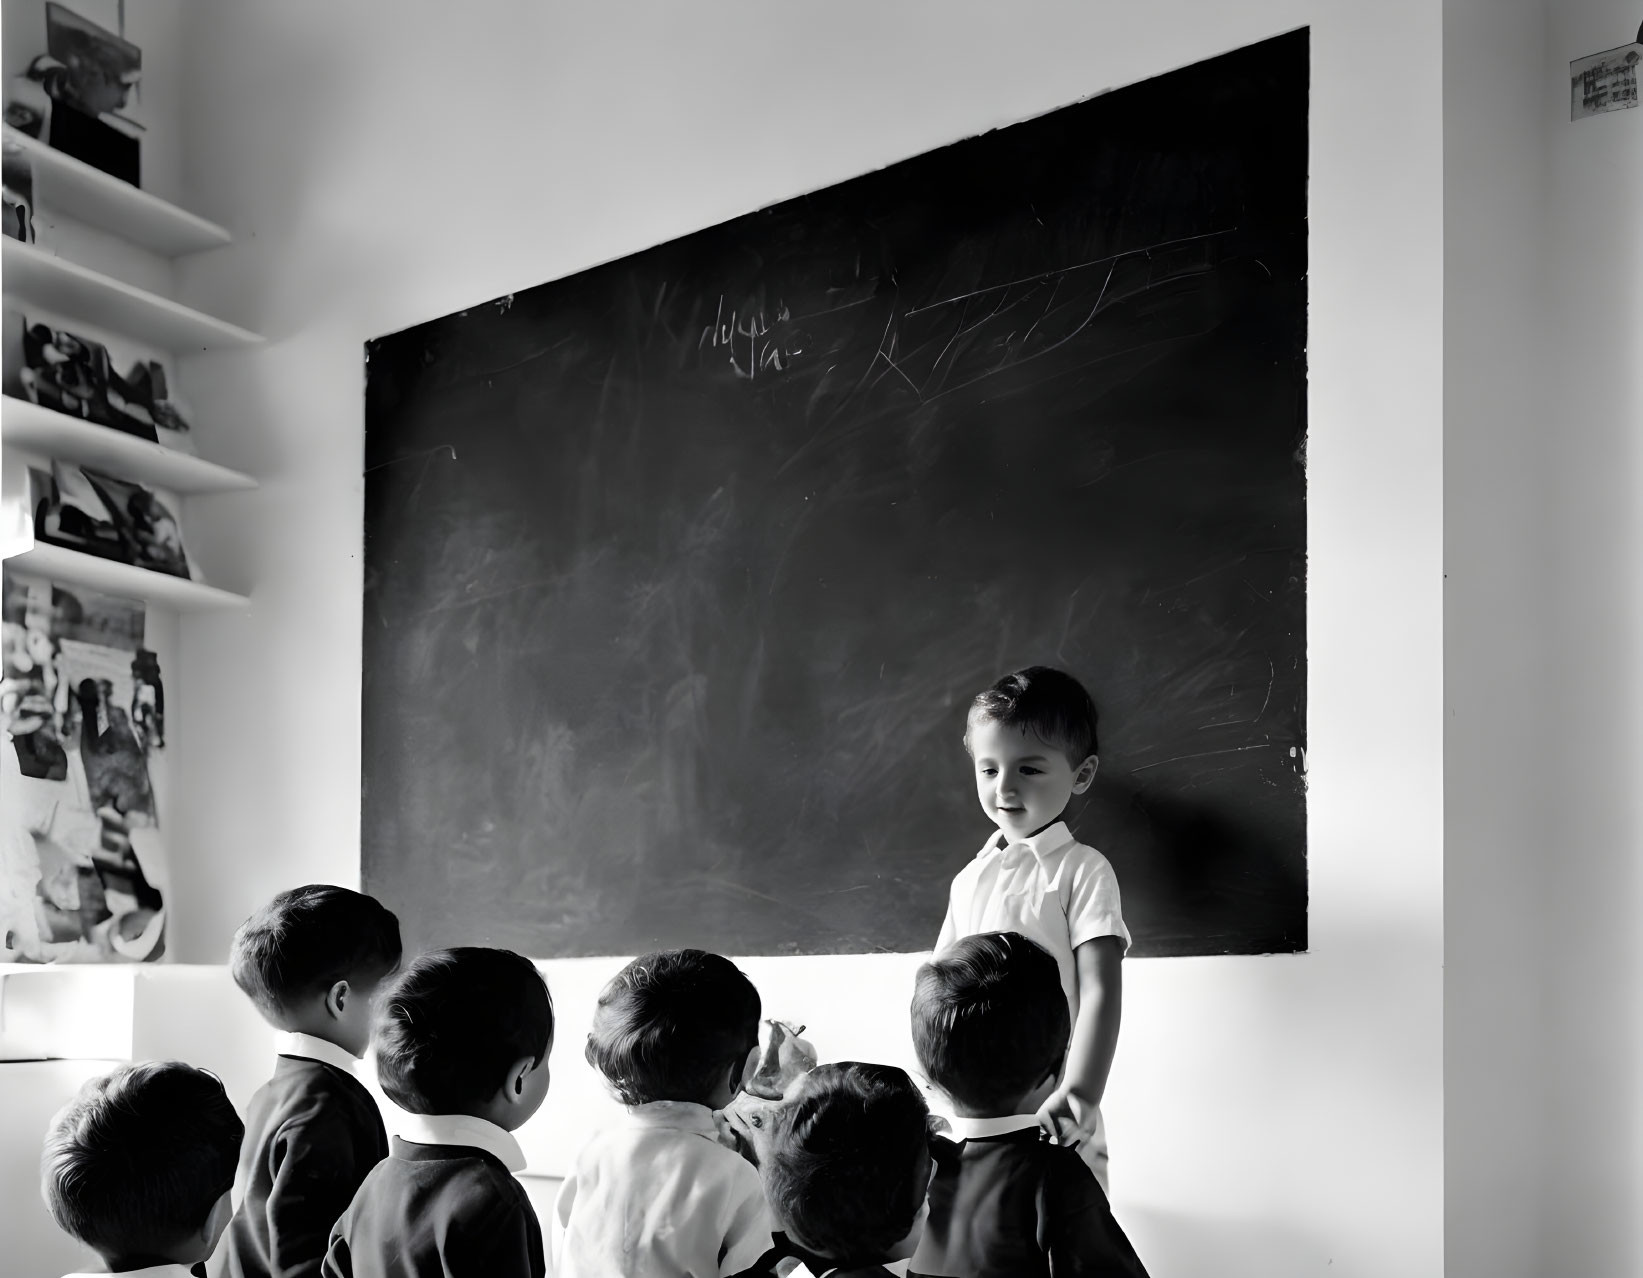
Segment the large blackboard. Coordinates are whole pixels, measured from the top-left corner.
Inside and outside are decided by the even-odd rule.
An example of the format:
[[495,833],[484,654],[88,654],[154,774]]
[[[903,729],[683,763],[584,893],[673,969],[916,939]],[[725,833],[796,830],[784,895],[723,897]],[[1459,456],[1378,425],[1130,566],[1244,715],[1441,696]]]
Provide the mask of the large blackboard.
[[1281,951],[1305,948],[1305,342],[1307,39],[1302,31],[1117,91],[371,343],[367,351],[363,883],[400,914],[410,944],[492,942],[541,956],[628,953],[687,942],[738,954],[919,950],[934,941],[950,879],[988,834],[960,740],[968,698],[1010,667],[1059,663],[1086,679],[1102,712],[1101,773],[1073,824],[1116,865],[1138,955]]

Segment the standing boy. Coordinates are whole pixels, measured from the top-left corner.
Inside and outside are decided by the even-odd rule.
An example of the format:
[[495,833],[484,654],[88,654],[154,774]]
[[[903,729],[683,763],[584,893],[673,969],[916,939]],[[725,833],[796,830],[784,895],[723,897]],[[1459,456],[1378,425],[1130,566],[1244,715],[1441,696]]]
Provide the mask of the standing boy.
[[130,1064],[86,1083],[50,1124],[41,1161],[42,1194],[54,1219],[64,1231],[98,1254],[107,1273],[157,1278],[199,1278],[229,1220],[234,1172],[244,1128],[220,1081],[213,1075],[177,1061]]
[[555,1018],[547,986],[529,960],[506,950],[466,947],[429,953],[411,963],[382,998],[375,1030],[378,1076],[386,1096],[407,1113],[390,1155],[373,1169],[333,1229],[322,1272],[328,1278],[545,1278],[542,1232],[525,1191],[514,1176],[526,1163],[513,1132],[535,1113],[547,1094]]
[[377,1104],[351,1070],[369,1046],[373,1000],[380,984],[400,963],[401,945],[397,918],[372,897],[329,885],[310,885],[282,893],[240,926],[230,950],[230,969],[237,984],[281,1035],[273,1077],[252,1099],[240,1178],[245,1200],[229,1231],[228,1278],[312,1278],[318,1274],[331,1228],[373,1166],[388,1154],[387,1138]]
[[1065,1144],[1076,1145],[1105,1190],[1107,1183],[1107,1147],[1100,1106],[1117,1043],[1121,1016],[1122,958],[1131,940],[1122,916],[1117,878],[1105,856],[1073,838],[1063,818],[1071,798],[1088,790],[1098,769],[1095,705],[1080,683],[1062,670],[1032,666],[1006,676],[974,699],[967,719],[965,745],[972,758],[980,805],[998,829],[952,883],[948,910],[936,947],[937,955],[960,938],[982,932],[1015,930],[1039,944],[1055,958],[1072,1026],[1065,1068],[1038,1113],[1043,1126]]

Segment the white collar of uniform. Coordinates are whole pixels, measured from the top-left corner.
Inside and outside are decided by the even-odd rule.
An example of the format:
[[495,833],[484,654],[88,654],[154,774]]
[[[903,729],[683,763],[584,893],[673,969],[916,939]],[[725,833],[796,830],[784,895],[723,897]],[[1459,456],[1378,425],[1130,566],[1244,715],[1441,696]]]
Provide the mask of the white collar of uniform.
[[1028,838],[1013,838],[1001,829],[983,852],[1002,850],[1015,846],[1025,846],[1037,857],[1041,858],[1072,844],[1074,840],[1065,821],[1058,821]]
[[511,1173],[521,1172],[526,1165],[526,1158],[516,1138],[507,1130],[487,1120],[475,1116],[462,1114],[429,1115],[400,1112],[394,1131],[402,1140],[422,1145],[463,1146],[477,1148],[497,1158]]
[[953,1140],[960,1141],[998,1136],[1040,1125],[1036,1115],[1013,1115],[1011,1116],[978,1118],[972,1117],[953,1117],[950,1121]]
[[280,1055],[309,1059],[333,1066],[346,1072],[352,1073],[357,1059],[343,1047],[315,1036],[296,1032],[283,1032],[278,1035],[276,1051]]
[[723,1111],[715,1111],[700,1103],[665,1100],[624,1107],[628,1126],[658,1130],[671,1130],[705,1137],[724,1147],[740,1151],[740,1146],[735,1131]]
[[632,1126],[674,1129],[712,1136],[717,1132],[713,1110],[699,1103],[664,1100],[623,1107]]
[[123,1271],[118,1275],[111,1275],[106,1272],[99,1274],[67,1274],[64,1278],[192,1278],[193,1270],[190,1266],[174,1262],[132,1271]]

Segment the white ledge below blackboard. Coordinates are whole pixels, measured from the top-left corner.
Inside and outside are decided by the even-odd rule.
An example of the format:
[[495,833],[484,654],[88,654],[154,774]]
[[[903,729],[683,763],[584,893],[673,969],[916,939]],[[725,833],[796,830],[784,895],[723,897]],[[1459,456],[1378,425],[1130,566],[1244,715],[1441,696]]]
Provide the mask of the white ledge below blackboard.
[[182,612],[198,612],[249,607],[249,598],[216,587],[47,544],[36,544],[33,548],[5,560],[6,570],[69,584],[84,586],[114,596],[140,600]]

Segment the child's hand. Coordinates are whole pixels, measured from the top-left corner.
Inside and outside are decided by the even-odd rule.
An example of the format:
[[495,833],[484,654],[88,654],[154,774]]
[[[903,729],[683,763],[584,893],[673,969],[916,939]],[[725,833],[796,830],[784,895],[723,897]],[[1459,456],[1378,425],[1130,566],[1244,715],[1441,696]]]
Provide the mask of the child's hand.
[[1036,1115],[1042,1127],[1061,1145],[1075,1147],[1094,1134],[1095,1126],[1095,1111],[1073,1092],[1062,1087],[1052,1094],[1039,1109]]

